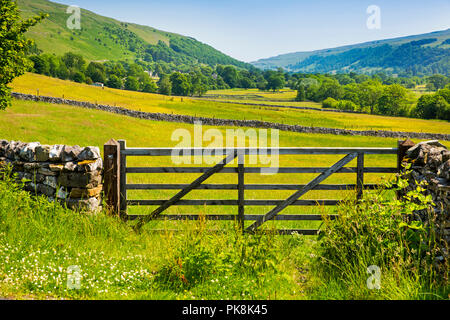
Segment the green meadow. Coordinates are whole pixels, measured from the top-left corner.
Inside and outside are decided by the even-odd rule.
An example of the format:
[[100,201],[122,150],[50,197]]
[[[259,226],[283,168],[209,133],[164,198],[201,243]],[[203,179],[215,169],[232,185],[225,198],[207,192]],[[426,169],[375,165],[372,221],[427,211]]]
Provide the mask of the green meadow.
[[[270,232],[275,228],[321,229],[327,226],[327,221],[271,221],[263,225],[268,234],[243,235],[233,221],[153,221],[144,227],[141,233],[134,232],[130,222],[126,223],[104,211],[96,215],[89,215],[68,210],[43,198],[36,198],[23,191],[12,182],[7,180],[0,183],[0,259],[5,262],[0,266],[0,297],[19,299],[260,299],[437,299],[445,297],[446,293],[442,286],[428,281],[431,277],[421,277],[417,270],[411,274],[401,271],[406,267],[401,260],[383,267],[385,279],[381,290],[371,290],[366,287],[366,263],[374,263],[369,256],[362,256],[364,260],[341,275],[323,271],[319,254],[321,241],[315,236],[277,236]],[[100,147],[111,138],[127,140],[127,147],[175,147],[178,142],[170,140],[172,133],[179,128],[193,133],[193,126],[188,124],[161,122],[131,118],[105,112],[63,105],[14,100],[13,105],[1,113],[0,130],[2,139],[28,141],[38,141],[43,144],[92,145]],[[283,147],[396,147],[397,140],[375,137],[345,136],[280,132],[279,145]],[[129,174],[127,183],[188,183],[194,180],[199,174]],[[336,162],[340,156],[280,156],[280,166],[305,167],[326,167]],[[317,175],[311,174],[279,174],[272,176],[246,174],[246,183],[306,183]],[[176,206],[168,210],[167,214],[183,213],[204,214],[237,214],[237,208],[224,206]],[[342,191],[311,191],[301,199],[333,199],[354,200],[354,190]],[[237,191],[197,190],[184,199],[237,199]],[[127,166],[173,166],[170,157],[129,157]],[[345,208],[344,203],[341,207],[289,207],[282,214],[329,214]],[[294,191],[260,191],[246,190],[245,199],[285,199]],[[169,199],[177,190],[157,191],[129,191],[129,199]],[[366,166],[396,167],[396,155],[366,156]],[[67,285],[67,269],[74,265],[80,267],[82,276],[80,289],[69,289]],[[335,174],[323,183],[356,183],[356,174]],[[237,183],[237,174],[215,174],[206,183]],[[246,207],[246,214],[265,214],[272,207]],[[379,183],[389,177],[367,173],[365,183]],[[130,207],[129,214],[147,214],[155,207]],[[161,233],[150,232],[154,228],[167,230]],[[223,133],[232,128],[217,127]],[[210,233],[215,229],[221,229],[223,233]],[[213,127],[204,126],[204,131]],[[349,166],[355,166],[354,160]]]
[[[256,106],[191,99],[184,97],[171,97],[160,95],[106,88],[102,89],[97,87],[52,78],[40,75],[30,73],[15,79],[11,86],[14,91],[29,94],[39,94],[44,96],[63,97],[67,99],[77,100],[128,108],[130,109],[148,112],[157,112],[229,119],[248,120],[257,120],[296,125],[350,129],[357,130],[385,130],[415,132],[450,133],[450,125],[448,121],[428,120],[360,114],[325,112],[310,110],[303,110]],[[291,94],[282,92],[280,93],[263,92],[259,94],[265,96]],[[242,94],[246,90],[228,90],[232,93]]]

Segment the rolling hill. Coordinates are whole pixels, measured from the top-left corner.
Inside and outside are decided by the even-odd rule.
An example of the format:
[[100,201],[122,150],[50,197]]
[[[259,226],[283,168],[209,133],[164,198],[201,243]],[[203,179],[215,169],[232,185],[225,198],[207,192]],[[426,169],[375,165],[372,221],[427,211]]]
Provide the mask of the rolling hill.
[[68,5],[59,4],[45,0],[17,0],[23,18],[27,18],[42,12],[48,13],[49,17],[28,32],[27,36],[35,41],[38,49],[46,53],[61,55],[69,51],[80,54],[90,61],[121,60],[132,60],[140,58],[148,62],[157,61],[163,61],[169,63],[190,65],[205,64],[212,66],[218,64],[235,66],[248,69],[251,65],[237,60],[228,56],[208,45],[200,42],[193,38],[159,30],[151,27],[118,21],[112,18],[104,17],[83,9],[81,11],[81,30],[70,30],[67,26],[67,20],[71,15],[66,13]]
[[308,52],[300,52],[285,54],[252,62],[255,67],[266,69],[275,69],[280,67],[293,72],[318,73],[355,72],[368,73],[379,71],[383,71],[391,73],[407,73],[411,75],[431,74],[438,73],[450,75],[450,29],[441,31],[404,37],[376,41]]

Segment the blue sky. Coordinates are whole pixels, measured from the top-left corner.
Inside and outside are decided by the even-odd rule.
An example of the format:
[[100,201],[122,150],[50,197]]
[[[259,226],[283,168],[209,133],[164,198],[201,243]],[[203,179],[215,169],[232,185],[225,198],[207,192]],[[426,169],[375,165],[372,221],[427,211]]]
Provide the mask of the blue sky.
[[[308,51],[395,37],[431,32],[450,28],[450,0],[390,0],[356,0],[340,1],[318,0],[274,0],[270,1],[260,0],[141,0],[53,0],[61,3],[76,5],[102,15],[124,21],[147,25],[163,30],[178,33],[196,38],[235,58],[248,62],[281,54],[300,51]],[[370,15],[365,11],[371,4],[380,7],[381,29],[368,29],[366,23]]]

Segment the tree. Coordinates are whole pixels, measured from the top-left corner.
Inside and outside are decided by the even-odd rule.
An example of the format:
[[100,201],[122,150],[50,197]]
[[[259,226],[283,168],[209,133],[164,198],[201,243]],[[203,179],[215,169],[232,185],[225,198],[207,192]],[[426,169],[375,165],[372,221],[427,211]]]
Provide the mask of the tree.
[[299,85],[297,91],[296,101],[306,101],[306,94],[305,87],[303,85]]
[[156,93],[158,89],[158,88],[154,81],[152,80],[144,84],[142,91],[148,93]]
[[186,75],[178,72],[174,72],[170,77],[170,81],[172,85],[172,94],[180,96],[186,96],[190,94],[191,90],[191,85],[189,77]]
[[86,63],[82,55],[73,53],[71,52],[66,52],[61,59],[62,61],[68,69],[71,69],[79,71],[84,71]]
[[33,63],[33,69],[35,73],[46,75],[49,75],[50,70],[50,66],[48,61],[40,56],[36,55],[37,56],[31,56],[30,59]]
[[361,107],[365,108],[365,107],[369,108],[371,114],[375,113],[378,101],[383,93],[383,87],[380,82],[376,81],[365,81],[359,85],[359,100]]
[[338,103],[338,101],[330,97],[326,99],[322,102],[322,107],[325,108],[336,108]]
[[231,89],[237,87],[238,83],[238,74],[237,69],[231,66],[225,66],[227,67],[223,67],[223,69],[219,68],[217,70],[219,74],[228,85]]
[[161,76],[160,80],[158,84],[159,88],[158,89],[158,93],[166,95],[171,95],[172,91],[172,85],[170,80],[168,76],[163,74],[164,75],[159,75]]
[[122,88],[123,84],[122,80],[116,75],[115,74],[111,74],[109,79],[106,85],[111,88],[120,89]]
[[139,82],[137,78],[131,76],[129,77],[128,77],[125,83],[125,88],[126,90],[137,91],[139,90]]
[[449,120],[449,115],[450,107],[446,100],[442,96],[438,94],[427,94],[420,97],[415,110],[415,116],[425,119],[434,119],[438,118],[446,120]]
[[440,74],[436,74],[429,77],[428,76],[427,83],[427,88],[432,90],[431,91],[442,89],[449,83],[449,79],[445,76]]
[[267,85],[267,89],[270,90],[276,91],[277,90],[284,88],[285,83],[285,79],[283,75],[281,74],[275,73],[277,74],[271,74],[267,80],[268,84]]
[[97,82],[104,83],[106,82],[106,76],[105,67],[103,64],[96,62],[91,62],[88,66],[88,67],[86,71],[86,76],[90,77],[91,78],[93,82]]
[[10,89],[8,85],[14,78],[23,74],[32,66],[26,56],[28,49],[32,47],[32,42],[26,39],[24,35],[30,27],[34,26],[40,21],[44,19],[47,15],[43,14],[23,21],[20,19],[19,12],[16,1],[8,0],[0,0],[0,110],[10,106],[11,102]]
[[339,100],[342,96],[343,94],[343,90],[338,81],[333,79],[325,79],[322,83],[316,94],[316,100],[321,101],[329,97]]
[[81,83],[85,82],[85,75],[79,71],[78,71],[74,73],[72,77],[72,80],[76,82]]
[[378,100],[377,105],[379,113],[384,115],[399,116],[405,116],[407,113],[407,90],[402,86],[398,84],[392,84],[394,85],[385,86],[382,94]]

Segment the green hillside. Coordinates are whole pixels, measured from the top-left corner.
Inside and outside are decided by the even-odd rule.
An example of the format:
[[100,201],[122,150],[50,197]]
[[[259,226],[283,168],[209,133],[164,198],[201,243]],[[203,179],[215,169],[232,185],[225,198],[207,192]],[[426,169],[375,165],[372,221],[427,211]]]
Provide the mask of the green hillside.
[[376,71],[382,71],[394,73],[405,73],[411,75],[425,75],[437,73],[450,75],[450,29],[418,35],[377,41],[309,52],[300,52],[280,55],[272,58],[262,59],[252,63],[254,66],[264,69],[274,69],[281,67],[294,72],[321,73],[346,72],[355,72],[370,73]]
[[66,13],[67,5],[59,4],[45,0],[18,0],[19,8],[24,19],[42,12],[48,13],[49,17],[28,32],[28,37],[34,40],[38,49],[46,53],[61,55],[69,51],[83,55],[86,59],[94,61],[115,60],[126,60],[139,58],[147,62],[162,61],[175,64],[195,65],[201,63],[213,66],[217,64],[232,65],[243,68],[250,68],[250,65],[232,58],[207,45],[192,38],[135,24],[122,22],[110,18],[104,17],[83,9],[81,11],[81,30],[70,30],[67,26],[67,20],[71,15]]

